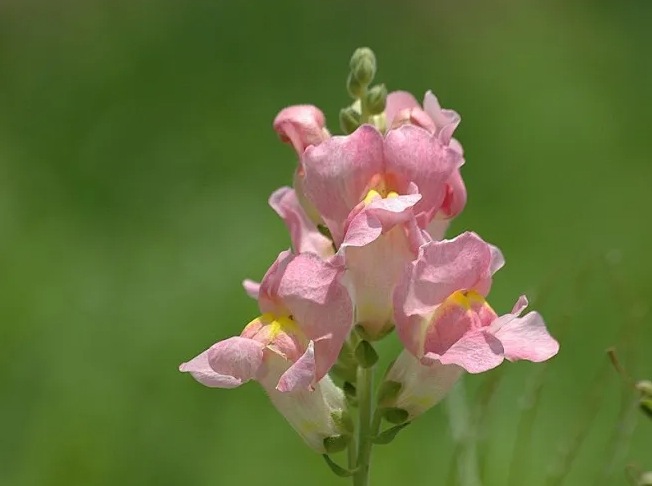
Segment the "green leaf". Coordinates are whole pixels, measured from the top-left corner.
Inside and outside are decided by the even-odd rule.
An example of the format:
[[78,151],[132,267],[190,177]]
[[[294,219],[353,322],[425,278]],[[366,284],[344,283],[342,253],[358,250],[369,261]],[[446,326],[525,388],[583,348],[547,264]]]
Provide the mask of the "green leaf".
[[374,444],[383,445],[391,443],[395,438],[400,431],[412,422],[405,422],[405,423],[392,427],[384,431],[371,439]]
[[340,466],[333,461],[327,454],[323,454],[322,456],[329,467],[333,473],[340,477],[350,477],[355,474],[356,470],[351,471]]

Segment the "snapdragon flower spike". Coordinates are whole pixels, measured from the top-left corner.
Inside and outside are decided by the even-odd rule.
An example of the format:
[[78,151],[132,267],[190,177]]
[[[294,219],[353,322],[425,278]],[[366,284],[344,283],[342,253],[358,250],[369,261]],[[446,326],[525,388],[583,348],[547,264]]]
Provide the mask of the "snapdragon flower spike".
[[312,447],[323,453],[323,439],[344,434],[332,417],[346,409],[343,392],[333,384],[327,374],[337,359],[340,350],[352,326],[352,304],[347,291],[341,282],[341,270],[323,261],[314,254],[293,255],[289,252],[283,252],[266,274],[258,290],[258,299],[262,315],[248,324],[240,335],[218,342],[190,361],[179,366],[181,371],[190,373],[199,382],[209,387],[233,388],[252,380],[259,381],[277,408]]
[[[432,92],[428,91],[424,96],[423,109],[411,93],[403,91],[395,91],[388,95],[386,113],[388,127],[395,128],[408,124],[419,126],[432,133],[445,145],[458,152],[463,157],[463,149],[460,143],[451,136],[461,121],[460,115],[453,110],[441,108],[438,100]],[[449,225],[451,219],[460,213],[466,205],[467,197],[466,189],[459,170],[454,171],[447,183],[445,200],[440,209],[430,222],[427,229],[432,238],[437,240],[442,239]]]
[[492,275],[505,263],[500,252],[473,233],[467,232],[451,240],[429,242],[421,247],[418,258],[409,265],[394,294],[394,310],[398,334],[406,349],[427,366],[436,362],[446,365],[457,365],[472,373],[479,373],[497,367],[505,358],[511,361],[523,359],[538,362],[547,360],[558,352],[559,346],[556,340],[550,336],[540,315],[534,311],[520,317],[527,304],[526,297],[519,298],[511,313],[499,317],[484,299],[490,290]]

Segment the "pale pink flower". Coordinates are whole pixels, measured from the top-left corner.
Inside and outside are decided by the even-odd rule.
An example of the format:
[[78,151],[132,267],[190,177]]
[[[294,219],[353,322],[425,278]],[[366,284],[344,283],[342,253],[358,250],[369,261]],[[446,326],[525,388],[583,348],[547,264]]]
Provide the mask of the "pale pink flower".
[[[424,98],[423,109],[411,93],[403,91],[395,91],[388,95],[386,108],[387,126],[394,128],[407,124],[419,126],[434,134],[444,144],[463,155],[463,149],[460,143],[452,137],[454,131],[462,120],[458,113],[452,110],[442,109],[437,99],[431,91],[427,92]],[[438,240],[442,238],[449,225],[451,219],[460,213],[466,204],[468,195],[458,167],[453,173],[447,183],[445,200],[437,214],[429,223],[427,228],[432,238]]]
[[366,198],[375,193],[384,199],[390,196],[397,197],[387,212],[396,212],[396,205],[412,206],[420,227],[424,228],[445,202],[447,190],[447,181],[464,161],[460,153],[442,144],[436,136],[421,128],[413,125],[407,125],[389,131],[385,137],[371,125],[364,125],[350,135],[332,137],[305,150],[302,163],[305,174],[303,181],[304,193],[318,211],[329,229],[337,247],[342,243],[350,213]]
[[263,314],[249,323],[238,337],[233,337],[217,343],[180,367],[181,371],[191,373],[196,380],[209,387],[233,388],[253,379],[261,383],[276,407],[311,446],[320,452],[324,452],[323,439],[344,433],[334,417],[345,409],[344,396],[327,375],[351,329],[353,312],[352,304],[346,289],[341,282],[341,270],[323,261],[316,255],[309,253],[296,256],[284,251],[266,274],[257,291],[260,309]]
[[540,315],[534,311],[520,317],[527,304],[525,297],[520,297],[511,313],[499,317],[485,300],[491,286],[492,274],[505,264],[500,252],[473,233],[465,233],[451,240],[429,242],[420,248],[418,258],[408,266],[394,293],[394,313],[398,335],[408,351],[426,365],[436,362],[446,365],[457,365],[472,373],[484,372],[497,366],[506,358],[511,361],[523,359],[536,362],[548,360],[558,352],[559,346],[556,340],[550,336]]
[[[265,349],[276,352],[284,357],[287,367],[275,385],[280,392],[313,386],[323,378],[337,359],[339,352],[351,329],[353,313],[352,303],[345,287],[341,282],[342,270],[321,260],[318,256],[308,253],[295,256],[288,252],[283,252],[266,274],[258,290],[259,307],[263,315],[248,325],[239,337],[220,342],[205,352],[208,357],[204,361],[212,367],[193,375],[202,383],[225,387],[236,386],[252,379],[259,379],[259,374],[267,370],[262,359]],[[196,371],[186,363],[181,371]]]

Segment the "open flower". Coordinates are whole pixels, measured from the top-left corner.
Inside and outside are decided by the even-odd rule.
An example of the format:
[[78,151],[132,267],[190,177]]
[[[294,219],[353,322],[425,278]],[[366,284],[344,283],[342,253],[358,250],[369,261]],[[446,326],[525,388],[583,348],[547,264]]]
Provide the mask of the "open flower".
[[391,197],[396,198],[385,213],[389,218],[399,204],[412,207],[420,227],[424,228],[440,209],[446,198],[446,182],[464,161],[460,153],[442,144],[436,136],[421,128],[413,125],[406,125],[390,131],[384,136],[371,125],[364,125],[348,136],[336,136],[307,148],[303,156],[304,179],[303,184],[304,193],[317,210],[330,231],[337,247],[343,242],[348,217],[357,205],[367,198],[377,195],[384,199]]
[[520,297],[510,314],[499,317],[484,299],[490,290],[492,274],[505,263],[500,252],[473,233],[467,232],[451,240],[429,242],[421,247],[418,258],[408,267],[394,294],[394,308],[398,334],[406,348],[425,365],[436,361],[443,364],[455,364],[472,373],[479,373],[498,366],[504,359],[515,360],[545,361],[558,353],[559,344],[550,336],[540,315],[534,311],[520,317],[527,304],[525,297]]
[[541,316],[535,311],[520,317],[527,304],[525,296],[519,298],[511,313],[499,317],[484,299],[490,290],[492,275],[505,263],[500,252],[473,233],[467,232],[451,240],[432,241],[422,246],[417,259],[408,266],[394,293],[394,312],[398,335],[406,348],[389,371],[386,380],[396,382],[398,387],[392,405],[406,409],[413,418],[443,398],[462,372],[479,373],[497,367],[504,359],[542,362],[558,353],[559,344],[548,332]]
[[352,325],[352,305],[346,289],[341,283],[341,271],[313,254],[293,255],[289,252],[283,252],[265,275],[258,293],[259,306],[263,314],[248,324],[239,336],[220,341],[190,361],[181,365],[180,370],[191,373],[200,383],[213,387],[233,388],[253,379],[261,383],[278,409],[301,435],[315,448],[323,447],[323,438],[338,435],[331,414],[344,409],[344,397],[326,375],[335,362]]
[[[438,100],[432,92],[428,91],[425,95],[423,105],[423,110],[412,94],[404,91],[396,91],[389,94],[387,100],[386,114],[388,126],[395,128],[408,124],[419,126],[432,133],[444,144],[463,155],[463,149],[460,143],[451,137],[461,120],[460,115],[453,110],[441,108]],[[427,229],[433,239],[439,240],[443,237],[451,220],[463,210],[467,200],[467,191],[458,168],[453,173],[447,183],[445,200],[435,217],[430,221]]]

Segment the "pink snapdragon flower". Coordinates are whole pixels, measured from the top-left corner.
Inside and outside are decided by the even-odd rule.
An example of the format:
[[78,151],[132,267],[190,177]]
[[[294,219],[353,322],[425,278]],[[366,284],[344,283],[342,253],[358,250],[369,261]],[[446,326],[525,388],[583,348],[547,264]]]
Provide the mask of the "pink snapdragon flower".
[[327,375],[351,329],[353,313],[352,304],[347,291],[341,281],[342,271],[310,253],[296,256],[284,251],[265,275],[257,295],[262,315],[249,323],[239,336],[220,341],[190,361],[181,365],[180,370],[189,373],[202,384],[212,387],[233,388],[253,379],[261,383],[278,409],[311,446],[320,450],[324,438],[339,435],[330,413],[344,408],[344,397]]
[[527,305],[527,299],[522,295],[509,314],[498,316],[485,299],[491,287],[492,276],[504,263],[503,257],[496,248],[486,243],[473,233],[467,232],[451,240],[429,242],[420,248],[418,258],[408,266],[394,293],[394,313],[398,335],[406,349],[386,378],[404,383],[399,399],[410,413],[420,413],[443,397],[463,370],[472,373],[480,373],[498,366],[504,359],[542,362],[557,354],[560,345],[550,336],[541,317],[536,311],[520,316]]
[[[463,155],[463,149],[460,143],[451,137],[461,120],[460,115],[453,110],[441,108],[438,100],[432,92],[428,91],[425,95],[423,105],[423,110],[412,94],[404,91],[395,91],[388,95],[385,113],[387,118],[387,126],[394,128],[407,124],[419,126],[434,134],[441,142]],[[451,219],[460,213],[466,205],[467,197],[466,188],[458,168],[447,182],[445,201],[436,215],[430,222],[427,229],[432,238],[436,240],[443,238]]]

